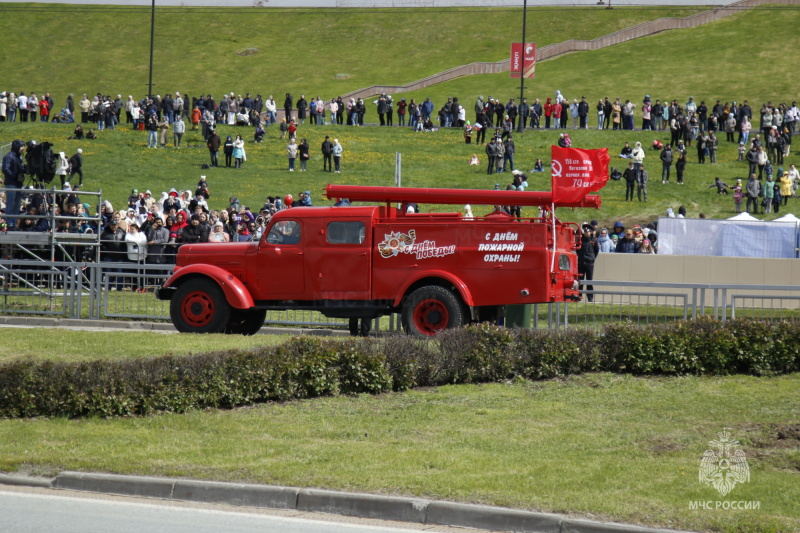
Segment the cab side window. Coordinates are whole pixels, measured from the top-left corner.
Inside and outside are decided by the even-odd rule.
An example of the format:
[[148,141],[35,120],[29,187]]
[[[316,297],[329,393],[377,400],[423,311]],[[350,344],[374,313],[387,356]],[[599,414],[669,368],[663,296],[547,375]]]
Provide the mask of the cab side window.
[[299,244],[301,239],[301,226],[299,222],[290,220],[275,223],[271,228],[267,237],[267,242],[270,244],[282,244],[286,245]]
[[327,244],[362,244],[365,239],[365,223],[357,221],[336,221],[328,223],[326,234]]

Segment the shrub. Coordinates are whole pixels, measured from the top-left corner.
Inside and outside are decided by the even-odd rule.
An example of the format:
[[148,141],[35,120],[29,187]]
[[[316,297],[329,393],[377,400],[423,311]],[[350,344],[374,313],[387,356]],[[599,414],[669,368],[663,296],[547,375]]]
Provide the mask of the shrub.
[[517,375],[530,379],[539,379],[557,377],[598,370],[600,368],[598,335],[591,331],[573,328],[574,329],[552,331],[540,330],[517,330],[514,354],[514,367]]
[[227,408],[267,401],[278,401],[340,394],[375,393],[451,383],[472,383],[503,380],[517,376],[535,380],[601,370],[640,374],[678,374],[717,375],[737,373],[763,375],[800,371],[800,322],[771,323],[737,320],[723,323],[708,318],[644,327],[627,324],[608,325],[601,333],[576,328],[554,331],[508,329],[482,324],[445,332],[428,341],[403,336],[377,339],[329,339],[299,336],[281,346],[176,357],[171,355],[146,359],[68,363],[13,361],[0,366],[0,418],[63,416],[67,417],[144,415],[159,412],[182,412],[198,408]]
[[447,364],[446,383],[471,383],[493,381],[506,379],[512,375],[512,346],[514,339],[510,330],[484,323],[457,329],[447,330],[436,336],[436,340]]

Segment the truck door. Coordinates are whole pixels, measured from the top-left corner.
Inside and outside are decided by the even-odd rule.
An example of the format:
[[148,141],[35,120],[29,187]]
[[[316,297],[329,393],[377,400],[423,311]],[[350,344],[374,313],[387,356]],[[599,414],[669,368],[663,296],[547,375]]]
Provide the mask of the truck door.
[[370,298],[371,276],[370,234],[367,230],[370,219],[362,220],[346,220],[338,219],[325,222],[325,252],[319,256],[315,270],[319,271],[319,293],[321,298],[327,300],[364,300]]
[[303,294],[305,290],[304,241],[306,237],[303,231],[303,226],[300,220],[286,219],[277,222],[271,226],[266,238],[262,240],[259,246],[258,277],[259,299],[275,300],[296,297]]

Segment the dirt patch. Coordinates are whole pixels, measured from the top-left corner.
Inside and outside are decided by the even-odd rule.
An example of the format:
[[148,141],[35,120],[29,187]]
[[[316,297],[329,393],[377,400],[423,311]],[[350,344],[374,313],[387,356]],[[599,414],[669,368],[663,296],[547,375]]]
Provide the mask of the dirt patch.
[[662,455],[681,451],[687,447],[686,445],[672,441],[665,437],[656,437],[648,440],[646,446],[647,450],[654,455]]
[[235,55],[244,56],[248,56],[255,55],[259,53],[260,53],[260,49],[256,47],[249,47],[238,50]]
[[795,441],[795,445],[797,445],[797,441],[800,441],[800,424],[796,424],[790,425],[777,426],[776,430],[777,436],[777,440]]

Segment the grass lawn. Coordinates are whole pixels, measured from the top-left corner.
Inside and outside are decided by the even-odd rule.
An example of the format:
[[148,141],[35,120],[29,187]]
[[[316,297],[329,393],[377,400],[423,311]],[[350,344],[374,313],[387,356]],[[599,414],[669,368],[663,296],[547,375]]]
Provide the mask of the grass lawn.
[[[158,7],[156,11],[153,93],[221,94],[226,92],[273,94],[281,106],[286,92],[329,98],[375,84],[405,84],[463,64],[478,61],[495,62],[509,57],[509,41],[521,37],[522,8],[320,9]],[[93,6],[2,3],[0,25],[8,57],[27,57],[4,72],[2,90],[52,92],[60,110],[68,93],[131,94],[140,99],[148,91],[151,6]],[[575,9],[532,8],[528,9],[528,34],[541,46],[569,39],[591,39],[649,20],[670,16],[683,17],[707,8],[618,8],[611,11],[593,6]],[[505,88],[515,86],[506,78]]]
[[62,329],[21,328],[19,329],[4,329],[4,341],[0,345],[0,363],[21,358],[64,362],[109,359],[152,357],[167,354],[182,355],[194,353],[205,353],[233,349],[245,349],[256,346],[280,344],[288,339],[289,335],[275,335],[237,336],[218,334],[206,335],[184,335],[172,334],[168,335],[150,332],[88,332]]
[[[320,487],[491,504],[683,529],[721,531],[793,531],[798,525],[800,451],[797,440],[777,436],[798,433],[800,374],[771,378],[647,378],[599,374],[542,382],[446,387],[377,396],[339,397],[234,410],[109,420],[0,420],[0,469],[48,475],[66,469]],[[750,483],[737,485],[725,498],[697,481],[700,461],[710,441],[726,426],[743,445],[751,473]],[[760,501],[759,510],[690,510],[688,502],[709,500]]]

